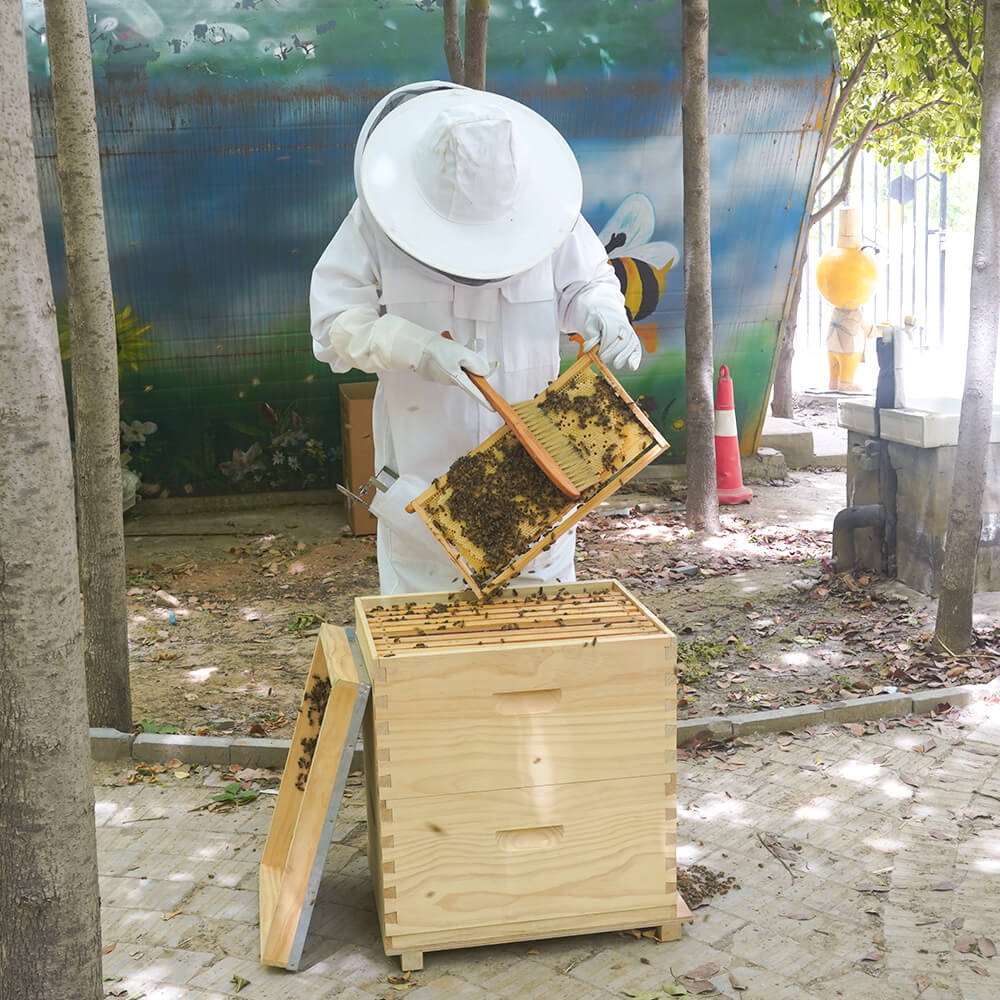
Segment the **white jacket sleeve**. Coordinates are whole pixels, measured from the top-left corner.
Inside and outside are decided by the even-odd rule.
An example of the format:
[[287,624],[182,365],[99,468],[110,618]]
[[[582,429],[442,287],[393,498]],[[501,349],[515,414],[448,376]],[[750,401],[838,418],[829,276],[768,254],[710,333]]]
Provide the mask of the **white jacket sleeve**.
[[611,313],[620,312],[624,320],[626,316],[624,300],[617,277],[608,260],[608,254],[594,231],[581,215],[571,233],[553,256],[553,274],[558,296],[560,327],[566,333],[582,332],[589,316],[594,312]]
[[379,305],[379,278],[377,260],[361,209],[356,202],[313,270],[310,293],[311,330],[313,353],[318,360],[328,363],[334,372],[346,372],[354,368],[373,373],[417,369],[429,340],[440,335],[395,316],[382,315]]

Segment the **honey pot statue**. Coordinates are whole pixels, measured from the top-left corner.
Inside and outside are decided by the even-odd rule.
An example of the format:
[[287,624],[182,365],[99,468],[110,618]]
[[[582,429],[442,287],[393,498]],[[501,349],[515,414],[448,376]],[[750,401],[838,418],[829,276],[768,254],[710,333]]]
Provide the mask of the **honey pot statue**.
[[865,319],[861,308],[872,296],[876,289],[878,274],[875,260],[861,248],[859,209],[847,207],[839,210],[837,245],[822,256],[816,268],[816,281],[820,294],[835,307],[827,334],[827,346],[830,374],[830,391],[861,392],[862,388],[856,381],[857,370],[864,358],[866,341],[873,334],[873,325]]

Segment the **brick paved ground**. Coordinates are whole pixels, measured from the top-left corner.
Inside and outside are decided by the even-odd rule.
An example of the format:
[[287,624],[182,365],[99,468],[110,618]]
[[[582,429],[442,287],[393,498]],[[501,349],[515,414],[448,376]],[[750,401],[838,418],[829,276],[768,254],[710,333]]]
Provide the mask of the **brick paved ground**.
[[[267,795],[233,813],[192,812],[224,778],[209,767],[180,780],[167,770],[160,785],[124,784],[126,770],[98,764],[97,815],[101,869],[107,989],[110,996],[156,1000],[220,1000],[237,995],[233,976],[247,980],[239,1000],[406,997],[413,1000],[604,1000],[674,986],[676,976],[710,963],[720,968],[711,980],[721,996],[761,1000],[820,998],[995,1000],[1000,996],[1000,958],[990,957],[1000,934],[1000,705],[970,708],[958,725],[927,724],[858,736],[841,726],[803,735],[754,738],[728,753],[680,762],[680,864],[699,864],[737,878],[741,886],[698,910],[680,942],[662,943],[615,933],[427,955],[415,986],[397,992],[386,978],[399,972],[397,961],[382,955],[366,865],[363,788],[344,801],[299,974],[264,968],[258,962],[256,871],[275,799]],[[729,972],[746,990],[734,989]]]

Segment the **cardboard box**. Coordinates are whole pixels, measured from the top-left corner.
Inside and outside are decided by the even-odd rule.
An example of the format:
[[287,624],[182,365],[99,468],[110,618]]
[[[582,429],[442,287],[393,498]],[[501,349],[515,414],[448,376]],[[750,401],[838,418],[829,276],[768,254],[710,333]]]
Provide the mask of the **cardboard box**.
[[[376,381],[357,383],[343,383],[339,385],[340,399],[340,415],[344,485],[355,494],[374,474],[374,449],[372,429],[372,407]],[[377,521],[364,505],[345,497],[349,525],[354,535],[367,535],[376,533]]]

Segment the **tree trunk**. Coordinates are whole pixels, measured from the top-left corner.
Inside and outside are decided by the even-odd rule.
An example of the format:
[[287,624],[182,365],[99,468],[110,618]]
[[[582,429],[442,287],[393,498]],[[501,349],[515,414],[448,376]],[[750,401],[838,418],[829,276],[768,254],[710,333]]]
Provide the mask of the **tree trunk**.
[[464,68],[464,84],[469,87],[480,90],[486,89],[486,68],[487,40],[490,0],[466,0],[466,25]]
[[[793,275],[793,281],[777,364],[775,371],[771,404],[772,416],[782,418],[792,418],[794,414],[793,405],[792,364],[794,357],[798,314],[801,297],[806,255],[804,251],[797,260]],[[807,246],[809,227],[807,227],[803,240],[803,252]]]
[[444,0],[443,12],[444,26],[444,49],[451,81],[458,84],[463,84],[465,76],[464,59],[461,44],[459,26],[458,0]]
[[715,459],[713,325],[711,289],[710,186],[708,99],[708,0],[683,0],[683,86],[682,109],[683,152],[683,214],[686,411],[687,526],[716,533],[720,527],[716,481]]
[[98,1000],[102,995],[93,787],[90,774],[68,420],[37,185],[21,3],[0,6],[0,47],[7,55],[0,65],[0,129],[6,140],[0,163],[0,422],[0,810],[0,1000]]
[[58,173],[67,263],[79,529],[80,572],[84,607],[84,639],[87,692],[91,724],[129,731],[132,725],[130,694],[119,425],[119,397],[115,319],[104,220],[90,44],[86,7],[77,0],[46,0],[46,26],[53,89]]
[[962,402],[940,596],[934,638],[936,647],[955,653],[965,652],[971,644],[976,562],[981,532],[981,514],[991,429],[1000,300],[1000,234],[997,217],[1000,186],[1000,0],[988,0],[985,7],[982,138],[972,273],[970,291],[970,320],[964,392]]

